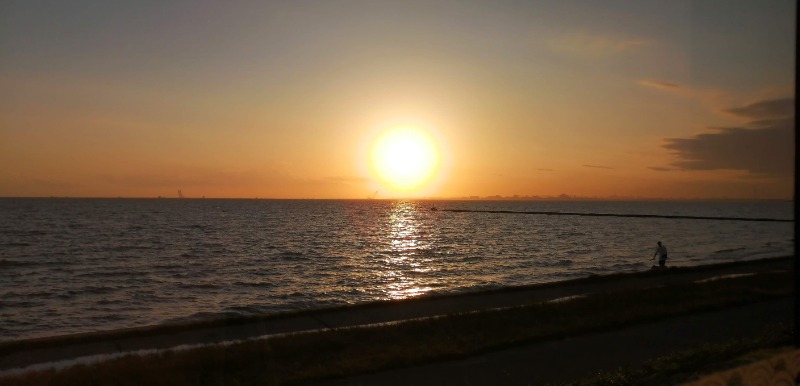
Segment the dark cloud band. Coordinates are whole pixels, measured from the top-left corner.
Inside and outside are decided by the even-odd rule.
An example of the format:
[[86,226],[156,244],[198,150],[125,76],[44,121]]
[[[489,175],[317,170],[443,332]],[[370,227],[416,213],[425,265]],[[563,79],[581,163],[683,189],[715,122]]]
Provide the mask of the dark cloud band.
[[598,165],[596,165],[584,164],[583,167],[591,168],[606,169],[614,169],[613,167]]
[[723,110],[726,112],[739,116],[752,119],[759,119],[782,118],[794,116],[794,100],[789,98],[785,99],[781,99],[756,102],[742,107]]
[[668,138],[664,147],[672,151],[679,159],[670,165],[682,170],[741,170],[756,174],[770,176],[784,176],[793,174],[794,160],[794,115],[792,98],[759,102],[739,108],[730,109],[726,111],[740,116],[758,120],[750,122],[746,127],[715,128],[716,132],[697,135],[691,138]]

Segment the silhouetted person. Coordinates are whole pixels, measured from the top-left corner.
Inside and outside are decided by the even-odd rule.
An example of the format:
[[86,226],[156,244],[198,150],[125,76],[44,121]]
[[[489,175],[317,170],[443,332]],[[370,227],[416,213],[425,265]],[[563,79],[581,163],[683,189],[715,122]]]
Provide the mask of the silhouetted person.
[[659,257],[659,266],[661,267],[665,267],[665,264],[668,257],[667,252],[667,248],[663,245],[662,245],[661,241],[657,241],[657,247],[654,254],[653,259],[658,255]]

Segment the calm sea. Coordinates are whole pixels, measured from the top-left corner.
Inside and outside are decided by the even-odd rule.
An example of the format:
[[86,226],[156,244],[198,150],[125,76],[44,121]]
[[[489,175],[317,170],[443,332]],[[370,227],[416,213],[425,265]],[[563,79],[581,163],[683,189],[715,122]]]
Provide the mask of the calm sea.
[[563,280],[591,275],[648,270],[657,240],[669,247],[669,265],[686,266],[789,255],[794,252],[793,223],[637,218],[554,216],[501,213],[459,213],[429,210],[432,205],[442,209],[537,211],[741,217],[793,218],[793,202],[641,202],[292,200],[106,199],[0,199],[0,341],[149,325],[244,314],[270,313],[416,296],[432,293],[454,293]]

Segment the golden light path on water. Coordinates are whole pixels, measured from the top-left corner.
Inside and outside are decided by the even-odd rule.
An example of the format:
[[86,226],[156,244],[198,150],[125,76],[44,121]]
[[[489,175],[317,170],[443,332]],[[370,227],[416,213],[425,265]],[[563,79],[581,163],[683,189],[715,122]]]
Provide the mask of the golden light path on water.
[[380,273],[384,281],[388,283],[386,291],[389,299],[403,299],[421,295],[434,289],[415,278],[434,270],[428,265],[429,260],[419,254],[428,246],[421,240],[425,235],[424,224],[418,218],[420,209],[415,203],[407,201],[400,201],[394,203],[391,211],[387,237],[390,241],[389,250],[384,259],[385,270]]

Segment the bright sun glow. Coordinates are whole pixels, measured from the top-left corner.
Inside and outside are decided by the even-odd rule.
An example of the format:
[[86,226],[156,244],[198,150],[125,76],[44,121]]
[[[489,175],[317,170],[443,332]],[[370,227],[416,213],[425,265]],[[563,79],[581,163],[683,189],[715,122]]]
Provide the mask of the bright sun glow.
[[440,166],[440,153],[436,143],[432,136],[423,129],[413,126],[400,126],[388,130],[382,133],[372,145],[370,152],[370,166],[374,175],[388,188],[398,193],[411,193],[425,187],[434,177]]

